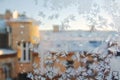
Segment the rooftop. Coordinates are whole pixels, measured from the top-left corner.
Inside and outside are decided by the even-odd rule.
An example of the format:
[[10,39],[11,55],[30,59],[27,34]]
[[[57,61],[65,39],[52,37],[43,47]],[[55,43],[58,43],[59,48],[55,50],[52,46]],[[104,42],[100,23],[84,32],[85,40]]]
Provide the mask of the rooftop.
[[32,22],[33,20],[33,19],[25,17],[20,17],[16,18],[15,19],[13,18],[10,19],[7,21],[12,22]]
[[[41,31],[40,35],[41,34],[40,48],[41,50],[39,51],[52,51],[56,52],[61,51],[86,51],[90,53],[98,53],[98,52],[100,53],[107,50],[104,49],[107,49],[108,42],[106,41],[109,41],[114,36],[118,33],[117,32],[107,31],[96,31],[92,32],[88,31],[84,31],[78,30],[80,31],[62,31],[58,32],[48,31]],[[104,50],[101,50],[102,49]]]
[[56,40],[82,40],[80,41],[86,40],[84,41],[93,40],[97,40],[101,41],[102,40],[107,40],[105,39],[110,38],[116,35],[118,33],[114,31],[94,31],[92,32],[88,31],[76,30],[74,31],[61,31],[57,32],[49,31],[40,31],[41,36],[41,40],[55,41]]

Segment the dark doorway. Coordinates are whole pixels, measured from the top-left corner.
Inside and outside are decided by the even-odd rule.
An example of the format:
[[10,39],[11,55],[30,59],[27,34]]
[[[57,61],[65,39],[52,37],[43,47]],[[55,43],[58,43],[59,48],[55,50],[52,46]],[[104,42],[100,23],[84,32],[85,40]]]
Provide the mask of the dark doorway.
[[8,80],[6,79],[11,79],[12,67],[11,63],[7,63],[3,64],[3,71],[5,75],[5,79]]

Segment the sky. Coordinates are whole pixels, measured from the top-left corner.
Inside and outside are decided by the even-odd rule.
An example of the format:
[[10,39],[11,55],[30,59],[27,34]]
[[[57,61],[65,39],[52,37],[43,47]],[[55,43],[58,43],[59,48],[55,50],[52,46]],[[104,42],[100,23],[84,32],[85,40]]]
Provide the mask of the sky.
[[[40,23],[40,29],[52,29],[52,26],[55,25],[62,25],[66,26],[66,29],[71,30],[77,30],[79,29],[88,30],[90,29],[88,25],[88,23],[84,17],[85,14],[89,14],[91,9],[98,6],[94,6],[94,4],[96,4],[103,7],[105,5],[108,5],[111,0],[18,0],[0,0],[0,13],[4,13],[6,9],[10,9],[12,12],[16,10],[20,13],[24,13],[28,16],[33,18],[39,21]],[[109,22],[107,23],[112,23],[109,21],[112,21],[110,16],[104,11],[101,12],[103,12],[102,15],[106,17]],[[113,29],[109,26],[110,27],[104,28],[105,30],[110,29],[110,30]],[[110,8],[107,6],[106,6],[106,8]]]

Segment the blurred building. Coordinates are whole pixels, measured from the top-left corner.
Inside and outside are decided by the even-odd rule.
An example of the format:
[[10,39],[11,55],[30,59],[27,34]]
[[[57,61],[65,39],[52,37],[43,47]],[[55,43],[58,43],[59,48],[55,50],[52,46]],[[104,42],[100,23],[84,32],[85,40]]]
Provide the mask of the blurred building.
[[19,74],[30,72],[32,71],[32,65],[35,60],[38,60],[35,57],[37,54],[31,51],[30,48],[31,45],[36,45],[38,40],[40,39],[38,25],[34,19],[29,18],[26,16],[22,14],[20,14],[16,11],[15,11],[12,13],[11,11],[7,10],[5,14],[0,14],[0,58],[0,79],[5,80],[9,78],[16,78],[18,75]]

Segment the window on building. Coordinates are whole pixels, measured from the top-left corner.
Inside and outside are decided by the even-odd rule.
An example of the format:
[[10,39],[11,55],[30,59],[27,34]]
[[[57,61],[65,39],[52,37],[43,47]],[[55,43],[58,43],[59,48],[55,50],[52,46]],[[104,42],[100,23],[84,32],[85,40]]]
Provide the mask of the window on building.
[[26,50],[23,50],[23,60],[26,61]]
[[94,41],[89,41],[90,45],[94,47],[96,47],[100,46],[102,42],[100,41],[96,41],[92,40]]
[[12,31],[11,27],[7,26],[6,31],[9,33],[13,32]]
[[0,48],[7,48],[8,46],[8,35],[6,34],[1,34],[0,32]]
[[26,48],[26,42],[23,42],[23,48]]
[[20,28],[24,28],[24,25],[21,25]]
[[31,55],[30,50],[29,48],[28,57],[29,62],[31,60],[31,56],[30,53]]
[[12,64],[10,63],[6,63],[2,65],[4,74],[5,74],[5,78],[6,80],[11,77]]
[[17,58],[21,61],[19,62],[30,62],[31,60],[31,56],[29,47],[29,43],[27,42],[20,42],[18,45],[20,50],[18,56],[21,55],[20,58]]

